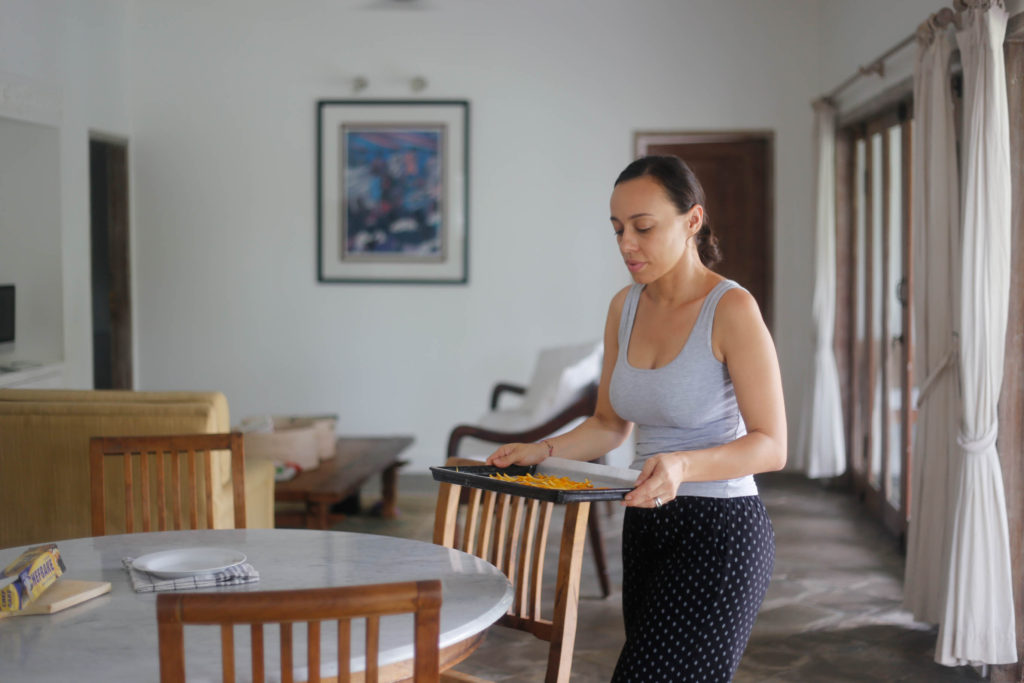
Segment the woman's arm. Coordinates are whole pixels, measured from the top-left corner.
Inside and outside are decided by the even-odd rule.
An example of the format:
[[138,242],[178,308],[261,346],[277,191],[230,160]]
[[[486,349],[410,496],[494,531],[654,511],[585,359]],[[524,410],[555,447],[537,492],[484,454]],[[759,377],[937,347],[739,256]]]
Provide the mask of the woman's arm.
[[710,481],[728,479],[780,469],[785,465],[787,450],[787,429],[781,380],[775,348],[755,301],[749,292],[734,288],[722,296],[716,313],[711,345],[717,357],[726,364],[734,386],[737,403],[747,429],[746,435],[730,443],[708,449],[658,454],[647,460],[637,482],[637,486],[625,499],[626,504],[653,508],[657,496],[663,503],[673,499],[680,483],[687,481]]
[[596,459],[622,444],[632,429],[632,423],[625,421],[614,412],[608,394],[611,376],[618,353],[618,325],[627,289],[619,292],[611,302],[604,332],[604,347],[602,369],[596,408],[593,415],[567,433],[532,444],[513,443],[501,446],[487,459],[487,463],[501,467],[516,464],[536,464],[550,456],[584,461]]

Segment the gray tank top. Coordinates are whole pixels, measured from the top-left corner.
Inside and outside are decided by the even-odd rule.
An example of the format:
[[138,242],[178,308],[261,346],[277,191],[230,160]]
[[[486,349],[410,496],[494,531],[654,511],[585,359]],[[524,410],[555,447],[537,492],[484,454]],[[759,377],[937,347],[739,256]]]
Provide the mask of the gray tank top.
[[[725,292],[741,286],[730,280],[722,280],[706,296],[693,329],[679,355],[663,367],[652,369],[634,368],[627,360],[628,346],[643,285],[635,283],[627,293],[621,316],[618,334],[618,353],[610,384],[609,396],[613,408],[620,417],[635,424],[636,457],[630,468],[641,469],[645,460],[657,453],[701,449],[725,444],[745,435],[746,429],[736,401],[733,385],[726,366],[714,356],[711,345],[712,324],[719,300]],[[676,495],[724,498],[758,495],[753,476],[747,475],[734,479],[704,482],[683,482]]]

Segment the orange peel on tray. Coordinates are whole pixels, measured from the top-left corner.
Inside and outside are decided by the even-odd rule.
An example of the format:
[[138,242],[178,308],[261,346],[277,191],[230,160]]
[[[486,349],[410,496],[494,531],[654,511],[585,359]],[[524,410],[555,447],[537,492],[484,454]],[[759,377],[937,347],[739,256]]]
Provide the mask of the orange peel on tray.
[[502,473],[495,473],[488,476],[491,478],[512,483],[522,484],[541,488],[577,490],[594,489],[589,479],[579,482],[568,477],[540,474],[509,475]]

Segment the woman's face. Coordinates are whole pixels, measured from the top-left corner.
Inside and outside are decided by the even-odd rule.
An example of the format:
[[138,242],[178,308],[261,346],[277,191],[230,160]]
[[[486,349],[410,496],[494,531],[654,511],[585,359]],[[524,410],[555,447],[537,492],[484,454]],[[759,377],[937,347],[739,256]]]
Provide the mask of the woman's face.
[[703,208],[697,205],[681,215],[659,182],[650,176],[642,176],[621,183],[614,188],[611,198],[611,221],[622,257],[635,282],[648,283],[655,281],[680,263],[688,249],[692,248],[696,258],[696,250],[690,239],[699,228],[703,217]]

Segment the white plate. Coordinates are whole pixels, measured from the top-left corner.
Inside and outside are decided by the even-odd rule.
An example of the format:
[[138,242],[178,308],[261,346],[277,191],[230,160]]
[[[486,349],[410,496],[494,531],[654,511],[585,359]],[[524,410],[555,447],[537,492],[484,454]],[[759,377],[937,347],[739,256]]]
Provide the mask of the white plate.
[[133,568],[164,578],[177,578],[190,576],[212,574],[242,563],[247,559],[245,554],[238,551],[224,548],[198,547],[161,551],[147,554],[134,559],[132,563]]

